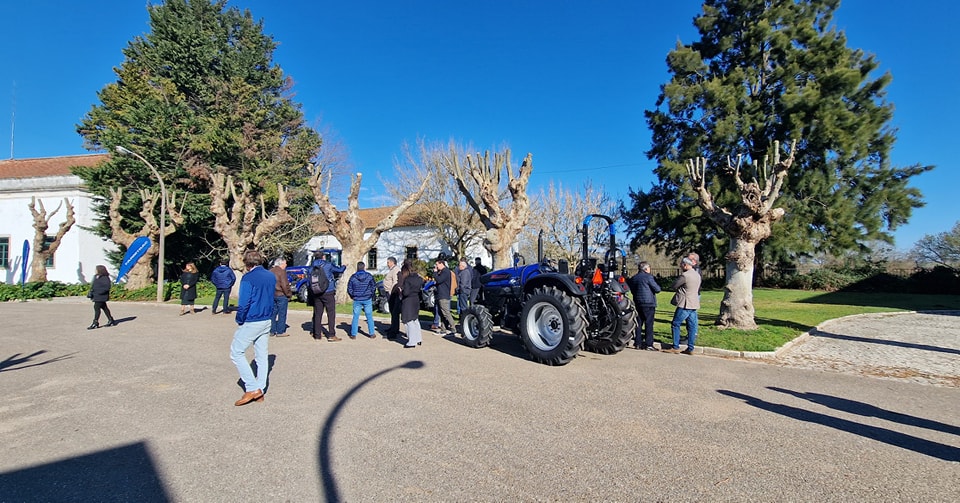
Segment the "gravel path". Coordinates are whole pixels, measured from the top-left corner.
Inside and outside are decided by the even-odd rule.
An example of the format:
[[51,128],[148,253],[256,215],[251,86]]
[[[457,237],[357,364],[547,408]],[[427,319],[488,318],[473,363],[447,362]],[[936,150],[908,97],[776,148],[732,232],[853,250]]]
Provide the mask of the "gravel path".
[[960,312],[940,312],[936,313],[889,313],[856,315],[828,321],[818,327],[776,358],[767,362],[785,366],[844,373],[950,387],[960,387]]

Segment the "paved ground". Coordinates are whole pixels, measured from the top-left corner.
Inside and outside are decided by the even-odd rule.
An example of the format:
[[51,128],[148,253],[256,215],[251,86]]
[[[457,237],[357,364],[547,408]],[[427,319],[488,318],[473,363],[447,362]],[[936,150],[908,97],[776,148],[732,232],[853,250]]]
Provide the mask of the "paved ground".
[[383,339],[317,343],[300,331],[308,313],[291,313],[292,337],[270,340],[270,383],[264,403],[233,407],[242,392],[227,354],[234,325],[230,316],[176,316],[177,306],[113,304],[120,326],[87,331],[92,306],[80,301],[0,303],[0,385],[5,393],[0,408],[0,501],[925,501],[955,501],[960,491],[960,391],[953,380],[916,382],[850,369],[837,362],[822,366],[813,354],[821,344],[853,344],[835,349],[847,365],[865,347],[878,347],[897,359],[905,350],[944,359],[942,368],[922,371],[931,376],[957,375],[957,316],[932,317],[924,330],[914,330],[927,315],[881,318],[878,333],[915,331],[920,339],[906,340],[847,333],[844,319],[794,348],[776,365],[733,359],[631,351],[612,356],[585,354],[565,367],[550,368],[525,359],[518,339],[498,335],[492,348],[477,351],[427,332],[423,346],[409,351]]
[[775,364],[922,383],[960,388],[960,312],[940,313],[901,313],[856,315],[826,322],[774,360]]

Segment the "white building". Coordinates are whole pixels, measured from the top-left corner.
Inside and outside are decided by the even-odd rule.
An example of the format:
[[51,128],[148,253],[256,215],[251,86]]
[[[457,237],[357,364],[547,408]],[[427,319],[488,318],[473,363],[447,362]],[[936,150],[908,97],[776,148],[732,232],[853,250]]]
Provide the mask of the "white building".
[[48,216],[60,205],[59,211],[51,217],[46,234],[55,237],[61,223],[66,220],[65,197],[73,205],[76,222],[64,236],[58,249],[47,269],[48,280],[66,283],[86,283],[93,280],[96,265],[105,265],[112,269],[105,255],[117,247],[111,243],[82,228],[96,224],[96,215],[92,210],[92,196],[84,190],[82,179],[70,173],[70,168],[76,166],[94,166],[107,158],[107,154],[96,154],[45,158],[0,160],[0,282],[11,284],[20,282],[21,258],[24,239],[30,243],[31,253],[27,258],[27,279],[29,279],[34,237],[33,216],[28,206],[33,196],[43,203]]
[[[108,154],[94,154],[45,158],[0,160],[0,283],[19,283],[22,246],[27,239],[33,249],[33,217],[28,206],[33,196],[41,200],[49,215],[66,197],[74,207],[76,222],[63,239],[47,271],[47,279],[66,283],[86,283],[92,281],[96,265],[105,264],[112,273],[116,272],[107,259],[107,253],[116,249],[115,245],[84,229],[96,225],[96,215],[92,210],[92,197],[84,188],[82,180],[70,172],[71,167],[96,165],[107,158]],[[435,233],[416,219],[412,208],[399,218],[394,228],[383,233],[365,261],[369,271],[376,273],[386,273],[386,259],[392,255],[400,261],[407,257],[428,261],[435,259],[441,253],[450,254],[451,250],[437,239]],[[326,248],[341,249],[340,243],[331,235],[321,234],[310,239],[294,259],[295,265],[307,264],[310,251]],[[372,227],[391,212],[394,207],[360,209],[362,220]],[[472,266],[474,257],[480,257],[485,266],[492,266],[491,256],[479,243],[466,251]],[[50,221],[47,234],[53,236],[66,218],[66,208],[62,206]],[[27,274],[29,279],[32,256],[27,256]]]
[[[391,256],[402,262],[404,258],[408,258],[431,261],[437,258],[441,253],[450,255],[453,251],[436,237],[436,233],[417,219],[414,206],[400,216],[393,228],[382,233],[376,244],[364,261],[369,271],[375,274],[384,274],[387,270],[386,259]],[[310,239],[294,259],[295,265],[303,265],[310,261],[310,251],[325,249],[342,249],[340,242],[331,234],[321,234]],[[371,229],[396,207],[380,207],[360,210],[360,218],[368,226],[363,238],[369,237]],[[493,266],[491,256],[481,244],[477,243],[466,250],[469,263],[473,266],[475,257],[480,257],[483,264],[489,267]]]

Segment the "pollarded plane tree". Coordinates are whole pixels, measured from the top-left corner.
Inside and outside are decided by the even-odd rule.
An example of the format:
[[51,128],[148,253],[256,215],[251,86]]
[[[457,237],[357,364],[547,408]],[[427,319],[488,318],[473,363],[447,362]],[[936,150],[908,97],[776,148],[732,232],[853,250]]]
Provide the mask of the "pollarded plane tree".
[[[139,237],[145,236],[150,239],[150,247],[138,260],[127,276],[126,288],[132,290],[143,288],[153,284],[154,273],[151,265],[159,252],[158,242],[160,234],[160,227],[154,213],[156,205],[162,195],[150,189],[143,189],[139,191],[142,204],[140,212],[141,222],[134,223],[140,228],[133,232],[125,230],[123,224],[124,218],[120,209],[123,195],[122,187],[110,187],[111,199],[108,212],[111,233],[110,240],[126,249]],[[184,222],[183,211],[186,197],[182,198],[180,209],[176,207],[177,191],[169,191],[166,207],[169,218],[164,223],[164,234],[165,238],[175,233]]]
[[752,293],[756,245],[771,235],[772,224],[784,216],[785,210],[774,206],[781,192],[785,178],[794,161],[797,141],[793,139],[787,158],[781,155],[779,141],[774,142],[772,163],[767,155],[760,167],[755,158],[752,163],[754,174],[748,183],[741,179],[742,155],[738,155],[735,167],[728,156],[727,169],[732,172],[740,198],[740,203],[731,209],[717,206],[711,193],[706,186],[706,158],[702,157],[688,160],[686,164],[691,184],[696,192],[698,205],[729,239],[729,247],[724,259],[726,263],[726,280],[717,325],[724,328],[757,329]]
[[[31,201],[28,205],[34,220],[33,226],[35,231],[31,266],[30,282],[47,282],[46,261],[55,254],[64,236],[75,223],[75,217],[73,205],[67,198],[48,215],[42,201],[32,196]],[[51,241],[47,244],[46,233],[50,222],[65,203],[66,207],[66,219],[60,223],[58,230]]]
[[[365,258],[369,252],[377,243],[383,232],[392,229],[399,217],[418,201],[432,178],[424,177],[414,192],[407,194],[389,214],[377,222],[365,222],[360,215],[359,198],[362,176],[359,172],[352,175],[347,201],[347,210],[340,211],[330,199],[331,180],[336,170],[331,169],[321,161],[309,167],[312,174],[309,180],[309,185],[319,210],[318,223],[325,228],[316,230],[329,232],[340,242],[342,253],[342,264],[348,268],[342,277],[347,278],[355,271],[357,262]],[[347,280],[337,282],[336,301],[340,303],[347,302],[346,288]]]
[[214,229],[221,237],[227,246],[230,265],[240,276],[244,273],[243,254],[249,248],[256,248],[262,239],[283,225],[292,222],[293,218],[288,212],[289,203],[282,184],[277,184],[277,199],[274,210],[269,214],[263,194],[257,199],[252,194],[251,184],[244,180],[239,183],[239,191],[232,175],[221,173],[211,173],[210,195],[211,199],[210,210],[214,217]]
[[[450,175],[454,177],[458,187],[470,206],[477,214],[486,231],[482,245],[493,255],[493,269],[509,267],[511,258],[507,252],[514,243],[528,221],[530,214],[530,201],[527,188],[532,170],[532,154],[528,152],[515,175],[511,162],[511,152],[509,147],[502,152],[489,152],[461,155],[461,149],[452,143],[441,160]],[[501,185],[504,180],[506,174],[505,192],[509,197],[509,203],[505,199]]]

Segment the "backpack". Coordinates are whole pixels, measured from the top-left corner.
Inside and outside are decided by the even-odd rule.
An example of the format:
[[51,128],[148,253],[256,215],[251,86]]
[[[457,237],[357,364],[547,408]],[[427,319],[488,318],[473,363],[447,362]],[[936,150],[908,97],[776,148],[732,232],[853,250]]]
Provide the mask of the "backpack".
[[451,280],[451,284],[450,291],[451,296],[456,294],[458,287],[456,274],[451,270],[447,269],[450,271]]
[[313,266],[311,270],[310,281],[310,289],[312,294],[317,295],[323,295],[329,287],[329,280],[324,270],[321,266]]

